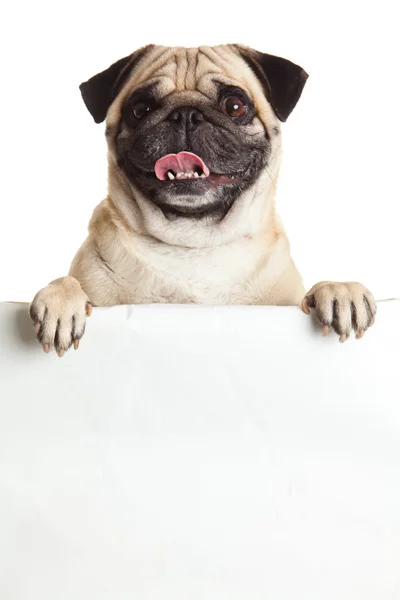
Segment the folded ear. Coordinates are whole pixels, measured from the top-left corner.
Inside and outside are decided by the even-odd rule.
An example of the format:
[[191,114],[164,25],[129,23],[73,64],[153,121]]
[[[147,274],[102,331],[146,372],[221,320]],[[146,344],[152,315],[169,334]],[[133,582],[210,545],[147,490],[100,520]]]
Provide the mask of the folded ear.
[[96,123],[102,122],[106,117],[108,109],[121,89],[124,83],[134,67],[144,55],[151,46],[145,46],[132,54],[119,60],[113,64],[107,69],[95,75],[79,86],[84,101],[86,106]]
[[303,89],[309,75],[299,66],[286,59],[263,53],[257,51],[240,45],[236,45],[241,55],[260,80],[264,88],[265,94],[278,118],[283,122],[287,120],[288,117],[296,105],[301,95]]

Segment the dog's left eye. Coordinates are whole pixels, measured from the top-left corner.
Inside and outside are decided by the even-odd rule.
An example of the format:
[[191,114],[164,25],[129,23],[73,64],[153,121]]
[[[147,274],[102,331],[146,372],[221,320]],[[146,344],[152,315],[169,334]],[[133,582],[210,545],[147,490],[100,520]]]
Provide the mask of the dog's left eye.
[[223,110],[229,117],[234,118],[238,118],[243,116],[246,112],[247,108],[247,104],[241,98],[232,96],[226,98],[223,103]]
[[132,110],[134,117],[138,119],[141,119],[152,110],[152,106],[148,103],[144,102],[138,102],[133,106]]

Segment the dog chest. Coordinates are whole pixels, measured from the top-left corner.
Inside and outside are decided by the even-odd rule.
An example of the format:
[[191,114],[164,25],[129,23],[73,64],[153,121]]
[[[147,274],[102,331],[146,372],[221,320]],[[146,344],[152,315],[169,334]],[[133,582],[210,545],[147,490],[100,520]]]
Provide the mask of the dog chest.
[[146,300],[137,297],[136,301],[220,304],[233,303],[240,303],[249,292],[249,283],[254,272],[257,268],[257,258],[259,254],[255,245],[246,240],[215,248],[186,248],[171,246],[146,240],[135,244],[136,254],[141,267],[138,271],[140,282],[135,293]]

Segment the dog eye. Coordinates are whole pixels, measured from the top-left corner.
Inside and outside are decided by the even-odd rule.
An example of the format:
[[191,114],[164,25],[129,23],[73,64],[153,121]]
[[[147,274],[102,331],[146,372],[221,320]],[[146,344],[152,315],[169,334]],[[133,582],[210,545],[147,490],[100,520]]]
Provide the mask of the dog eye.
[[152,110],[152,108],[150,104],[145,102],[138,102],[133,106],[132,110],[134,117],[138,119],[141,119],[148,113]]
[[223,110],[229,117],[233,118],[237,118],[241,117],[246,113],[247,107],[246,103],[242,99],[237,97],[232,96],[225,99],[223,103]]

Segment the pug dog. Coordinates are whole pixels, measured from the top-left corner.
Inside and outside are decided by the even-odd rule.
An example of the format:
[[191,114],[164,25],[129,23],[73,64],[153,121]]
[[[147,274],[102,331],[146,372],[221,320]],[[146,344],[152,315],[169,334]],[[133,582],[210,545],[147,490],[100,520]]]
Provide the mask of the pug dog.
[[259,52],[241,45],[234,44],[195,48],[169,47],[149,45],[118,61],[80,85],[83,101],[97,124],[106,120],[105,132],[108,148],[108,195],[95,209],[88,228],[88,236],[74,258],[68,276],[55,280],[38,292],[29,309],[37,337],[46,354],[53,347],[60,357],[72,346],[77,349],[93,306],[145,303],[179,303],[263,305],[296,305],[308,314],[314,309],[325,336],[332,328],[343,343],[354,329],[356,338],[361,338],[375,320],[376,304],[371,292],[359,283],[320,282],[306,293],[299,273],[291,257],[288,239],[276,212],[274,198],[281,161],[281,122],[285,122],[299,100],[308,75],[301,67],[286,59]]

